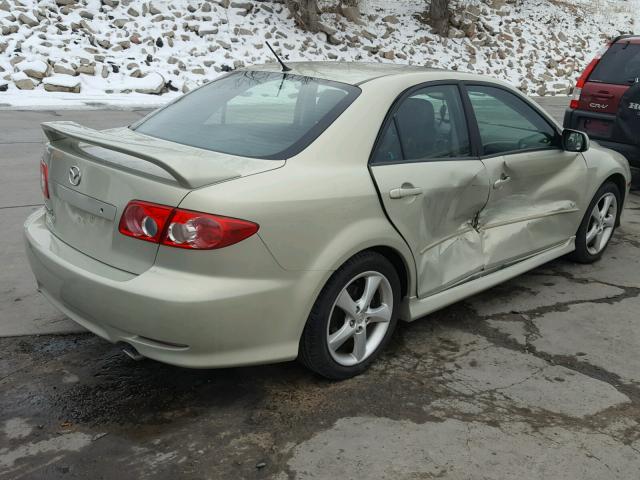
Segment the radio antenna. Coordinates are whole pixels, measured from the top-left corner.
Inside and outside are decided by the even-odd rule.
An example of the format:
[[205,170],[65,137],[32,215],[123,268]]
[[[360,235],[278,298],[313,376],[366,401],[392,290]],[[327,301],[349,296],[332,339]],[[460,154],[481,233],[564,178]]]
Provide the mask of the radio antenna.
[[286,72],[291,71],[291,68],[286,65],[272,47],[268,41],[265,41],[266,44],[275,57],[282,67],[282,72]]

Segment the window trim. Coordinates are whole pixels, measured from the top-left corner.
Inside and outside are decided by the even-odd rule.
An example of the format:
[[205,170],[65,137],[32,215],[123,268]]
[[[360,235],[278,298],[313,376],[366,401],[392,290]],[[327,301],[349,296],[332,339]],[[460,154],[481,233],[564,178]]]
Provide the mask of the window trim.
[[[381,166],[403,164],[451,161],[466,161],[479,159],[477,145],[474,141],[471,122],[465,104],[465,97],[466,93],[461,88],[462,82],[458,80],[449,79],[451,80],[439,80],[423,82],[412,86],[401,92],[391,104],[379,129],[368,159],[368,165],[372,167]],[[469,140],[469,145],[470,151],[469,155],[458,157],[442,157],[411,159],[405,159],[401,141],[400,143],[401,150],[403,154],[403,159],[398,161],[378,162],[373,161],[376,152],[391,121],[395,121],[395,115],[403,101],[407,99],[417,91],[425,88],[434,86],[452,86],[456,88],[460,97],[462,112],[467,129]]]
[[556,133],[556,140],[561,139],[562,129],[539,107],[533,103],[524,95],[518,91],[496,83],[483,81],[461,81],[460,85],[465,101],[463,102],[467,117],[472,121],[477,150],[480,159],[488,159],[507,155],[511,155],[523,153],[529,153],[541,151],[552,151],[556,150],[563,151],[562,147],[535,147],[523,149],[519,149],[484,155],[483,148],[479,128],[471,100],[469,94],[468,87],[478,86],[483,87],[491,87],[512,94],[521,100],[543,119]]

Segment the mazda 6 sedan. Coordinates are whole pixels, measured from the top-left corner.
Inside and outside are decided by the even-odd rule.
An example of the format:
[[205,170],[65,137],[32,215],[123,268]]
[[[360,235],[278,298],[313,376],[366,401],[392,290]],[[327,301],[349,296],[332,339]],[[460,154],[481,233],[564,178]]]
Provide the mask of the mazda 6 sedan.
[[336,63],[295,63],[284,73],[277,64],[263,65],[231,73],[184,96],[129,127],[98,131],[69,122],[43,123],[48,141],[40,167],[44,207],[30,216],[24,225],[28,255],[40,291],[68,317],[110,342],[121,343],[128,354],[186,367],[209,368],[298,360],[327,378],[343,379],[363,372],[388,344],[398,320],[412,321],[563,255],[588,264],[600,258],[618,224],[631,179],[628,163],[621,155],[595,145],[584,133],[562,129],[542,109],[506,83],[481,76],[406,66]]

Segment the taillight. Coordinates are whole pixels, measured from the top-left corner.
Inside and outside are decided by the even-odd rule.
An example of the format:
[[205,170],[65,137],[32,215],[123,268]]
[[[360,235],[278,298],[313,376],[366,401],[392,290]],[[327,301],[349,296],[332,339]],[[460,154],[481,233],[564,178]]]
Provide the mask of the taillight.
[[46,163],[41,159],[40,166],[40,184],[42,192],[45,199],[49,199],[50,198],[48,182],[48,167]]
[[148,202],[134,200],[129,203],[125,209],[120,220],[119,227],[120,233],[128,236],[155,243],[159,243],[167,222],[174,209],[171,207],[153,204]]
[[590,62],[577,80],[576,85],[574,89],[572,98],[569,105],[572,110],[578,108],[582,90],[589,77],[599,62],[602,57],[610,47],[611,43],[609,43],[601,49]]
[[259,228],[257,224],[244,220],[205,213],[162,206],[140,201],[132,201],[127,206],[120,220],[119,231],[125,235],[169,246],[187,249],[219,249],[239,242],[255,234]]

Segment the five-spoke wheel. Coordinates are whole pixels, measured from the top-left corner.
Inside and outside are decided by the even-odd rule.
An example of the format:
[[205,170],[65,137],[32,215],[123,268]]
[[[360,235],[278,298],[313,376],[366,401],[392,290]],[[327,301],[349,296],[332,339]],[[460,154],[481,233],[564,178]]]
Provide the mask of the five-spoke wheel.
[[569,257],[581,263],[592,263],[601,257],[609,242],[618,223],[618,216],[620,212],[621,200],[621,192],[614,182],[605,182],[594,196],[589,206],[578,230],[575,241],[576,249]]
[[342,379],[351,377],[364,371],[386,344],[395,328],[398,304],[400,300],[400,282],[397,272],[389,260],[377,252],[365,251],[354,256],[332,275],[319,296],[311,312],[301,339],[299,359],[307,366],[323,376],[334,379]]

